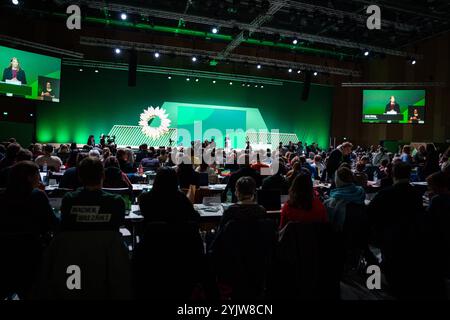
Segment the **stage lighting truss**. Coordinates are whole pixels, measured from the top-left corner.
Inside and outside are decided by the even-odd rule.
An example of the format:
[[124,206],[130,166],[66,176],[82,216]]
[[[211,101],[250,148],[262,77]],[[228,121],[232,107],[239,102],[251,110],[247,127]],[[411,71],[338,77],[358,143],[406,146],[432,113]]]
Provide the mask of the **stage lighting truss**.
[[[206,59],[224,60],[217,56],[217,51],[212,51],[195,49],[180,47],[168,46],[117,40],[82,36],[80,39],[80,44],[90,46],[110,48],[120,47],[126,49],[134,49],[138,51],[149,52],[153,52],[156,50],[162,54],[175,54],[179,56],[183,56],[190,57],[194,56]],[[256,57],[237,54],[230,54],[226,59],[227,61],[239,63],[246,63],[250,64],[268,66],[287,69],[291,68],[296,69],[316,71],[323,74],[332,74],[337,75],[359,77],[361,76],[361,72],[353,69],[348,69],[298,62],[293,62],[284,60]]]
[[[141,129],[144,135],[148,137],[153,139],[157,139],[169,131],[169,127],[172,121],[169,119],[165,109],[158,107],[155,108],[151,106],[143,112],[140,116],[139,126],[141,126]],[[159,118],[161,123],[159,127],[151,127],[148,122],[156,119],[154,118]]]
[[[102,10],[106,7],[109,11],[118,12],[124,12],[169,20],[181,21],[223,28],[239,28],[241,31],[221,54],[224,56],[238,46],[243,40],[243,30],[248,31],[250,34],[256,31],[270,35],[277,35],[289,38],[293,38],[314,43],[318,43],[361,50],[369,50],[370,52],[403,57],[410,57],[411,53],[403,51],[382,47],[373,46],[357,42],[327,37],[275,28],[265,27],[262,25],[271,19],[274,13],[284,10],[290,7],[306,12],[320,12],[339,19],[345,18],[353,20],[359,23],[366,22],[367,16],[350,12],[342,11],[316,5],[287,0],[273,0],[268,12],[259,16],[250,23],[241,23],[236,21],[215,19],[211,18],[182,13],[171,12],[128,5],[111,3],[106,4],[101,1],[88,1],[88,7]],[[414,30],[414,26],[409,25],[383,19],[383,27],[390,27],[408,32]],[[415,54],[414,58],[418,60],[423,58],[423,54]],[[63,3],[70,3],[70,0],[59,0]]]

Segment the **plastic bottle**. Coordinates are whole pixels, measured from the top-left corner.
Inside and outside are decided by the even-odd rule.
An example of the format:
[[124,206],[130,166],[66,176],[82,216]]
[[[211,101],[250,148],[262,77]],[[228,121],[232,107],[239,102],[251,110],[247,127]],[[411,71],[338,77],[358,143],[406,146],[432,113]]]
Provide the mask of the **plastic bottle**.
[[43,165],[43,172],[47,172],[48,170],[48,166],[46,160]]
[[226,202],[228,203],[232,203],[232,193],[230,189],[228,189],[226,196]]

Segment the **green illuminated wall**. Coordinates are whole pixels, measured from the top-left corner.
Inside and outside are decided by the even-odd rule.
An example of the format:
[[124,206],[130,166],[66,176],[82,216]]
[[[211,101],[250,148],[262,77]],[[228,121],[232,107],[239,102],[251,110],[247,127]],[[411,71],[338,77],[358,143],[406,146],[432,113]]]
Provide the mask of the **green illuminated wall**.
[[[170,81],[166,75],[143,73],[138,73],[137,87],[127,87],[127,71],[102,70],[97,74],[87,69],[83,72],[65,67],[62,74],[61,91],[61,103],[55,104],[41,102],[38,107],[37,122],[37,139],[41,142],[70,142],[85,143],[89,134],[94,134],[97,140],[100,134],[109,132],[114,124],[138,126],[139,114],[148,106],[161,106],[166,102],[176,102],[180,103],[252,108],[256,117],[260,113],[268,129],[276,129],[284,133],[296,133],[301,141],[317,142],[322,146],[328,145],[333,94],[331,87],[311,86],[309,101],[301,101],[302,84],[286,83],[282,86],[265,85],[264,88],[242,87],[240,83],[234,83],[231,87],[227,81],[218,81],[214,85],[211,79],[201,79],[198,83],[194,81],[187,82],[184,77],[173,76]],[[254,117],[251,112],[247,112],[247,126],[251,127]]]

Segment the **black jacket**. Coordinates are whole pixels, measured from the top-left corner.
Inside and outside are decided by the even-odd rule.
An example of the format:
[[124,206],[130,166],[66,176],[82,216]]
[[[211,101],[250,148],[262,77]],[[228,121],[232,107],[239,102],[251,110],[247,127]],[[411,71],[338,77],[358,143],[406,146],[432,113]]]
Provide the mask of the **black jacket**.
[[[12,80],[13,78],[13,74],[12,69],[13,68],[9,67],[5,69],[4,70],[2,79],[3,83],[5,80]],[[19,82],[20,80],[22,84],[27,84],[26,76],[25,72],[21,69],[17,71],[17,79]]]
[[[402,112],[400,111],[400,107],[398,103],[395,103],[394,106],[393,110],[397,112],[398,113]],[[391,111],[391,104],[389,103],[386,105],[385,112],[386,113],[390,111]]]

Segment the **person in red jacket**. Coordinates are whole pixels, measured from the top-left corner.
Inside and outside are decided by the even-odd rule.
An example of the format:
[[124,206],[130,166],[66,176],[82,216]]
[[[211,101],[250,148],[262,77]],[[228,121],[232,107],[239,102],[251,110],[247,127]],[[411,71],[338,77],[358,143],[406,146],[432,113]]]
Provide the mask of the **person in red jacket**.
[[327,212],[325,207],[321,201],[316,197],[314,192],[311,174],[307,170],[302,169],[293,182],[289,191],[289,199],[283,206],[281,212],[280,225],[280,229],[284,228],[290,221],[299,222],[321,222],[325,223],[328,222]]

